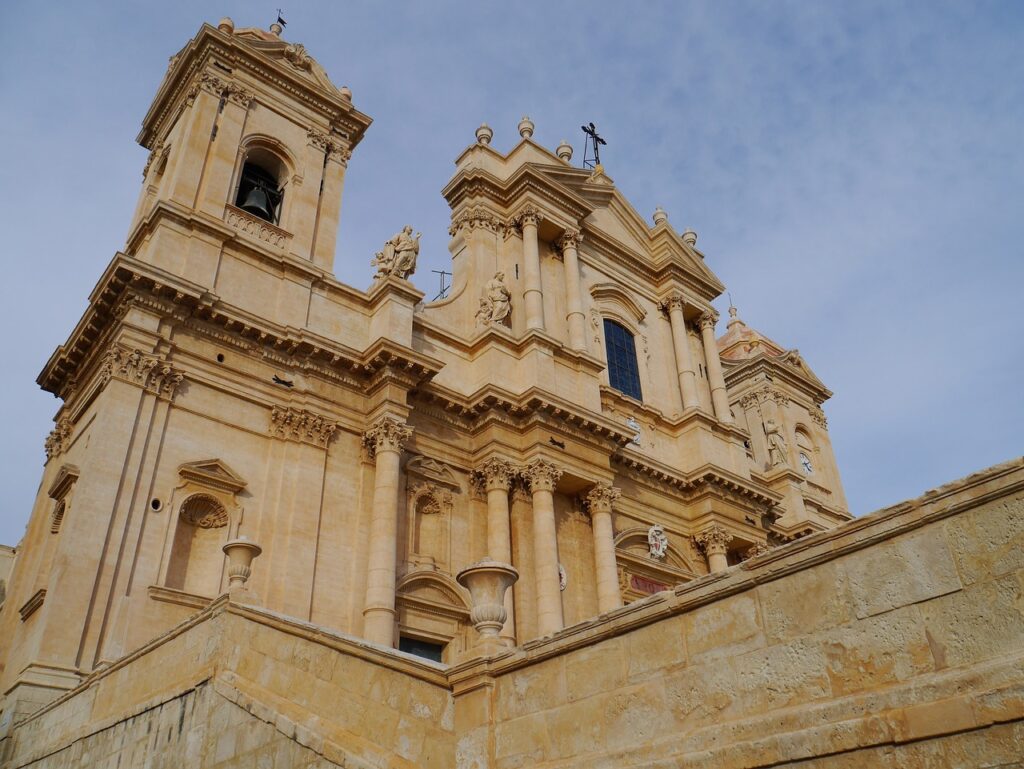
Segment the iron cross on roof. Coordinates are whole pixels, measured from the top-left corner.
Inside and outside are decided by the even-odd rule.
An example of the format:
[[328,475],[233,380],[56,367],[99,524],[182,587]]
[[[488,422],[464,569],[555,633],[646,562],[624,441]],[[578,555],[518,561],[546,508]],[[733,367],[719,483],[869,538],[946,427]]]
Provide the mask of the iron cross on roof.
[[[593,168],[600,164],[599,150],[599,146],[608,144],[602,137],[598,135],[594,122],[587,124],[580,127],[587,136],[584,153],[583,163],[584,167],[589,167]],[[589,157],[588,152],[592,146],[593,152],[593,160],[591,161]]]

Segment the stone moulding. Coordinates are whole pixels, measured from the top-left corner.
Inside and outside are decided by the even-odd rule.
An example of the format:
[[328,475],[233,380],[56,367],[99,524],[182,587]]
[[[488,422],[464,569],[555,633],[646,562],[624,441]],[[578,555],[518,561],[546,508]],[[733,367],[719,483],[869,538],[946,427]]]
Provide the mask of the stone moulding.
[[310,411],[291,407],[275,406],[271,409],[269,430],[271,435],[282,439],[308,443],[320,447],[326,447],[338,428],[338,423],[328,418]]
[[228,204],[225,211],[224,219],[226,223],[242,233],[256,238],[277,248],[286,249],[292,237],[290,233],[266,221],[232,205]]

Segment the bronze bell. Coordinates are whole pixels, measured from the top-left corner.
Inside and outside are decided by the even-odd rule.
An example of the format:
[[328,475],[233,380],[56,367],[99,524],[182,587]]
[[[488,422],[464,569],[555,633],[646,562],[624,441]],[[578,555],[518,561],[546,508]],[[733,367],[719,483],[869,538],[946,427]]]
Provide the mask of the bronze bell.
[[273,221],[272,205],[267,193],[262,187],[254,186],[247,194],[245,199],[240,208],[258,217],[268,221]]

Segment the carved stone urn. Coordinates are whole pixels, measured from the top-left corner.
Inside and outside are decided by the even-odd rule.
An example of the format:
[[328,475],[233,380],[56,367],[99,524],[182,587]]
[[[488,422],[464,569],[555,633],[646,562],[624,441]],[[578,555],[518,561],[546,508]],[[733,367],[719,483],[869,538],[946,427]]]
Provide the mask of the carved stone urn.
[[506,649],[499,637],[499,633],[507,618],[507,612],[504,606],[504,599],[506,592],[519,578],[518,571],[511,565],[495,561],[486,556],[482,560],[460,571],[456,576],[457,581],[470,592],[472,604],[470,617],[479,635],[478,641],[474,646],[474,654],[492,654]]
[[253,603],[258,600],[253,592],[245,586],[251,574],[251,566],[254,559],[261,554],[262,550],[260,546],[243,536],[239,536],[225,544],[222,549],[228,558],[228,572],[229,582],[228,589],[233,598],[244,598],[248,602]]

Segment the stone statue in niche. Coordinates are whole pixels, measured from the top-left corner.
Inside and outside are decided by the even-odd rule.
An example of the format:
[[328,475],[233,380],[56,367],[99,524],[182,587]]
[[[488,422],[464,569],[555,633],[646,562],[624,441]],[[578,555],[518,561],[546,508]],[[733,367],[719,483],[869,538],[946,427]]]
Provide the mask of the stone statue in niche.
[[648,531],[648,539],[649,553],[650,557],[659,560],[663,560],[667,554],[668,540],[666,533],[661,525],[655,524],[650,527]]
[[769,466],[774,467],[785,464],[786,448],[785,439],[779,427],[772,419],[767,419],[764,424],[769,453]]
[[381,279],[393,275],[400,278],[405,279],[414,273],[420,246],[419,241],[422,233],[417,233],[414,238],[411,225],[406,225],[402,230],[387,241],[382,251],[377,252],[371,263],[377,270],[374,279]]
[[505,273],[499,270],[489,282],[484,286],[484,294],[479,301],[479,308],[476,314],[478,325],[497,324],[505,324],[511,310],[511,294],[504,282]]

